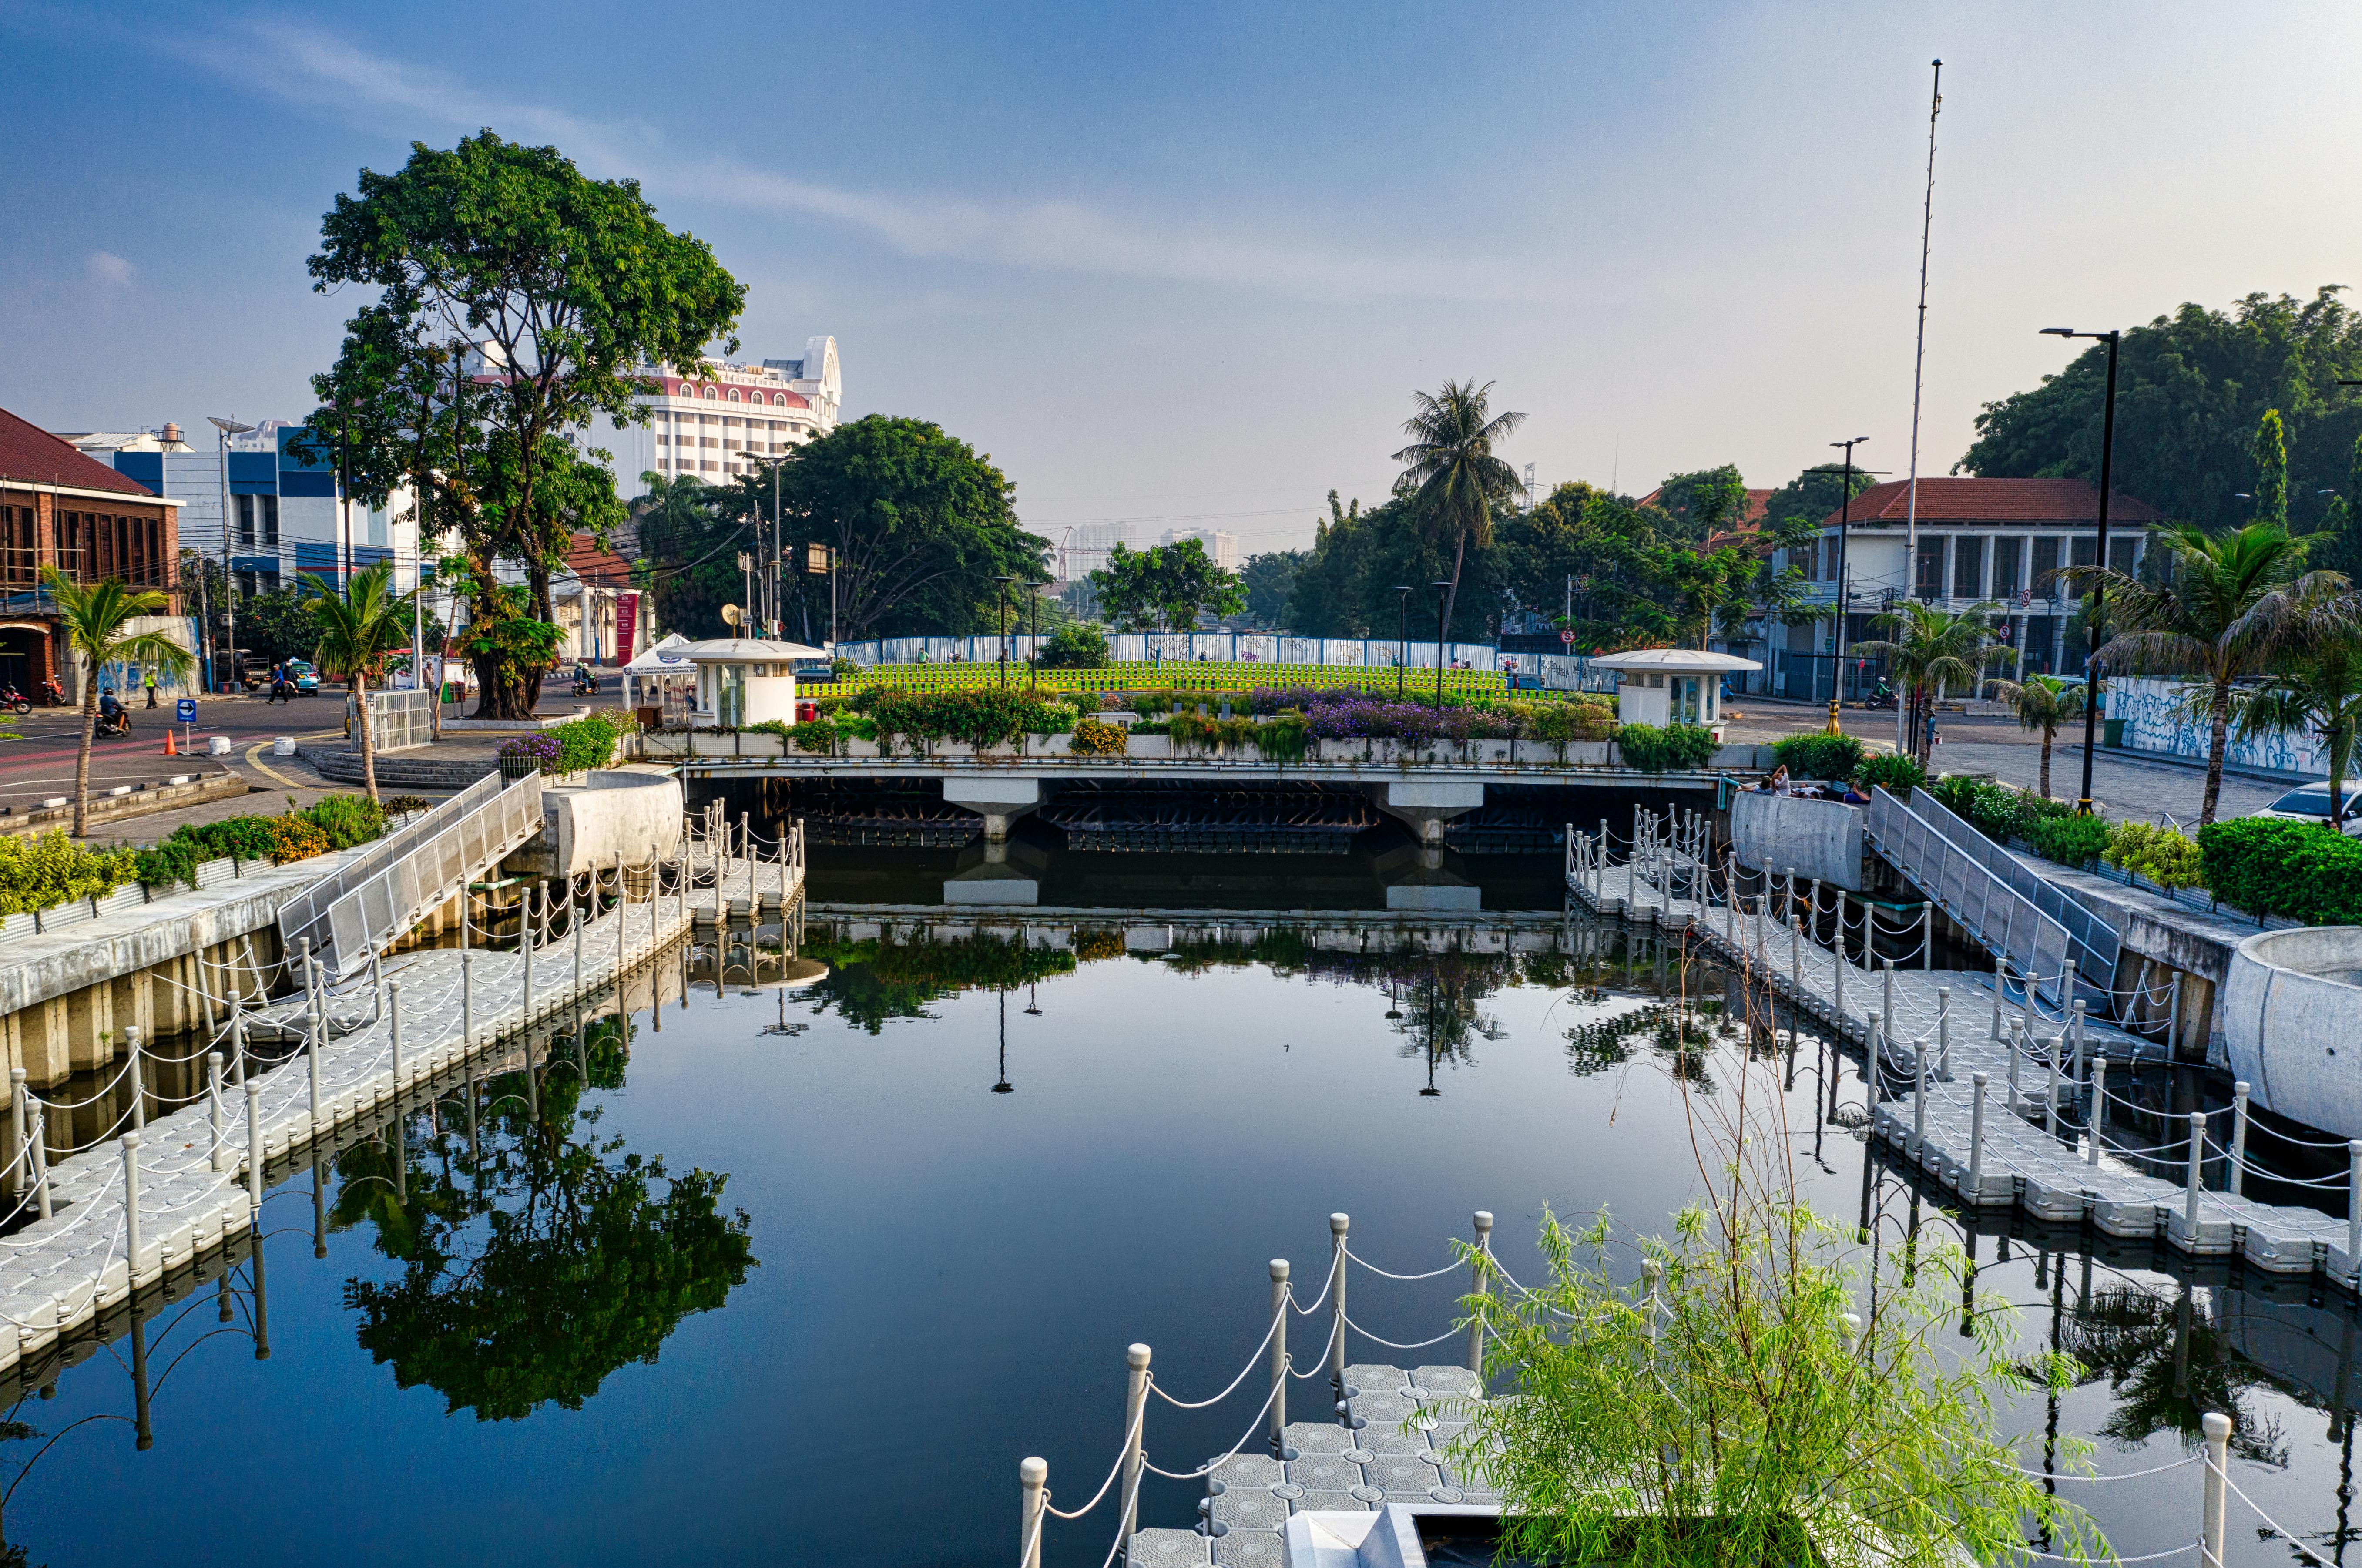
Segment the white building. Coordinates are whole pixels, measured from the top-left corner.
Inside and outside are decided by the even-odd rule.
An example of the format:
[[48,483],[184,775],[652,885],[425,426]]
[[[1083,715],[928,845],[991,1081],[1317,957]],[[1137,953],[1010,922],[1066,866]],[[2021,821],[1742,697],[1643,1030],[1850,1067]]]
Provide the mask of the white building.
[[1192,539],[1201,541],[1209,558],[1222,570],[1238,571],[1242,564],[1237,534],[1231,531],[1207,528],[1166,529],[1159,544],[1168,546]]
[[1123,522],[1075,525],[1057,549],[1057,578],[1062,582],[1084,581],[1091,572],[1106,569],[1112,548],[1119,544],[1136,550],[1141,541],[1133,525]]
[[708,483],[722,484],[836,428],[842,414],[842,377],[837,348],[832,336],[812,337],[800,359],[767,359],[759,365],[733,365],[712,360],[682,370],[665,364],[651,373],[661,389],[635,400],[651,413],[648,425],[617,425],[601,433],[613,457],[620,493],[630,500],[646,492],[640,475],[652,471],[669,479],[690,474]]

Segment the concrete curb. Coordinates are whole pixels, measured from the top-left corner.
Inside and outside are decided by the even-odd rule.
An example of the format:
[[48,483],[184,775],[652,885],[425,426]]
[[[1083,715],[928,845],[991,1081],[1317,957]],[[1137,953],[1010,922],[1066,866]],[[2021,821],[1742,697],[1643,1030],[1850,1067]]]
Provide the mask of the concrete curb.
[[[225,771],[183,784],[138,789],[125,796],[94,796],[88,801],[87,823],[92,827],[245,795],[254,788],[244,776],[234,771]],[[17,812],[0,818],[0,834],[31,834],[55,828],[72,829],[73,812],[71,805],[62,808]]]

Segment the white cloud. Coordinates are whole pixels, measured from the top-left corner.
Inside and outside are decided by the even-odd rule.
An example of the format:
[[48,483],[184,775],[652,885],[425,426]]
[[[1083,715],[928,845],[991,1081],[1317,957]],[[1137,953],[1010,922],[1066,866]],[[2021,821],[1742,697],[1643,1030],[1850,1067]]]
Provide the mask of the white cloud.
[[661,131],[646,123],[590,120],[547,105],[506,100],[447,72],[371,54],[348,41],[297,24],[248,22],[227,38],[184,39],[169,46],[244,88],[258,88],[308,109],[325,110],[382,130],[391,110],[405,135],[419,131],[422,117],[465,134],[489,125],[505,136],[556,143],[594,174],[637,177],[653,190],[745,210],[820,218],[859,230],[911,259],[987,263],[1055,271],[1253,288],[1332,300],[1385,298],[1535,301],[1552,297],[1543,280],[1526,269],[1454,256],[1406,254],[1395,239],[1350,254],[1290,236],[1216,229],[1120,215],[1068,200],[991,201],[877,193],[823,185],[726,159],[681,159],[667,151]]
[[97,250],[91,253],[86,263],[92,279],[103,284],[118,287],[130,285],[137,270],[133,263],[123,258],[105,250]]

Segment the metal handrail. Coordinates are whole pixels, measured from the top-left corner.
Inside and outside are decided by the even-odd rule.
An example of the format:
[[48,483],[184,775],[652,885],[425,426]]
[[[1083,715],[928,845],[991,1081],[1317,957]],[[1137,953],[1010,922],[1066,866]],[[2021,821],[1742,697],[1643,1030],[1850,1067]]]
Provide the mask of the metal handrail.
[[502,779],[491,774],[469,786],[394,833],[390,834],[351,856],[337,870],[293,897],[280,910],[279,919],[283,950],[292,952],[297,940],[310,939],[317,950],[326,934],[326,915],[330,906],[425,839],[477,809],[501,791]]
[[1876,788],[1865,816],[1865,828],[1875,847],[1975,938],[2022,974],[2037,977],[2036,985],[2063,1005],[2061,977],[2075,944],[2072,936],[2061,923],[1998,877],[1981,860],[1952,841],[1939,827],[1882,788]]
[[451,821],[344,894],[323,912],[323,964],[337,978],[364,966],[381,946],[392,941],[479,872],[502,858],[540,832],[543,825],[542,775],[535,772],[507,785],[470,812]]
[[2110,987],[2121,947],[2121,930],[2108,911],[2094,910],[2041,876],[1923,789],[1915,789],[1909,802],[1913,812],[1934,823],[1958,846],[1979,860],[1991,873],[2060,923],[2075,942],[2078,970],[2101,989]]

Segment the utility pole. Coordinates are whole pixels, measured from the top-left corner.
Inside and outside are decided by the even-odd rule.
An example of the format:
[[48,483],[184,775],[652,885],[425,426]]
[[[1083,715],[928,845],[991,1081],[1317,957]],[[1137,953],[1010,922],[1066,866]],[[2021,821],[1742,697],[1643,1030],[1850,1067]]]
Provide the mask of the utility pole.
[[230,518],[230,494],[227,488],[226,469],[227,442],[232,435],[249,433],[255,426],[220,416],[207,416],[217,430],[220,493],[222,507],[222,561],[225,576],[226,622],[223,657],[214,664],[217,673],[225,661],[232,667],[231,679],[235,679],[236,652],[235,636],[235,609],[236,596],[231,567]]
[[1854,447],[1869,438],[1854,437],[1829,444],[1843,448],[1840,521],[1838,537],[1836,616],[1831,642],[1832,666],[1832,689],[1825,734],[1833,736],[1842,734],[1839,719],[1843,671],[1841,657],[1847,629],[1846,567]]
[[[1923,382],[1927,282],[1932,226],[1932,202],[1937,118],[1940,113],[1940,80],[1941,60],[1931,61],[1933,70],[1927,166],[1923,218],[1922,263],[1920,271],[1915,365],[1903,592],[1909,594],[1915,584],[1917,466]],[[1905,734],[1908,703],[1897,700],[1897,751],[1910,756],[1913,738]]]

